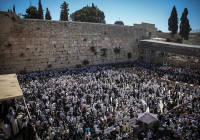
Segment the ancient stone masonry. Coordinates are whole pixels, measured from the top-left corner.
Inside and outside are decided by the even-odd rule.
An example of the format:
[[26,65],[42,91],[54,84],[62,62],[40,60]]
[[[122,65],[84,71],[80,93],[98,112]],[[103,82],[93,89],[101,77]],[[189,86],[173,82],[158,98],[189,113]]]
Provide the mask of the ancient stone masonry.
[[165,65],[171,64],[169,65],[179,66],[198,69],[200,68],[200,60],[199,62],[200,54],[200,46],[198,45],[183,44],[179,43],[167,42],[156,40],[149,39],[145,40],[140,40],[139,45],[139,58],[137,59],[145,61],[148,63],[157,63]]
[[[146,29],[136,28],[132,26],[125,26],[102,24],[89,23],[71,22],[54,21],[38,20],[30,20],[18,19],[9,17],[6,13],[1,12],[0,15],[0,74],[17,72],[28,72],[64,68],[77,67],[85,65],[91,65],[111,63],[119,62],[132,61],[138,59],[138,47],[136,41],[145,38],[146,34]],[[116,47],[118,51],[116,52]]]

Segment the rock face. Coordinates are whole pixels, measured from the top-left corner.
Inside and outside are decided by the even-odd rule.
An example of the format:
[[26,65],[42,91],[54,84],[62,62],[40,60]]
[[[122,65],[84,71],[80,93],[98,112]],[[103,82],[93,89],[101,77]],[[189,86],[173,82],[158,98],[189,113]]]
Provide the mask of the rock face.
[[[85,65],[91,65],[111,63],[119,62],[132,61],[138,59],[138,50],[137,41],[146,38],[146,30],[141,28],[136,28],[133,26],[123,26],[103,24],[72,22],[53,21],[41,20],[30,20],[18,19],[9,15],[8,13],[0,12],[0,74],[9,73],[27,72],[47,70],[74,67],[79,67]],[[127,56],[131,53],[131,58]],[[119,51],[113,51],[117,49]]]

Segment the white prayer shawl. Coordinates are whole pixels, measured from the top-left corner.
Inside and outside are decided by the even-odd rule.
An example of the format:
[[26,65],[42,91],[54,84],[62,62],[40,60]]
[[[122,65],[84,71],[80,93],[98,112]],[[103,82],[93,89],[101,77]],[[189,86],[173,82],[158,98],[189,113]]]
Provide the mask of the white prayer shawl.
[[70,120],[70,116],[68,116],[65,118],[69,121]]
[[161,113],[162,115],[163,111],[163,106],[164,108],[162,101],[163,100],[160,100],[160,104],[159,105]]
[[45,112],[48,114],[50,111],[50,109],[45,109]]
[[38,112],[38,116],[42,115],[41,114],[41,110],[36,111]]
[[139,100],[142,102],[143,106],[147,106],[147,104],[143,99]]
[[107,96],[104,100],[107,105],[109,100]]
[[2,128],[5,133],[5,139],[6,139],[10,138],[11,134],[11,129],[9,125],[8,124],[4,124]]
[[13,119],[15,120],[12,122],[13,131],[14,135],[18,134],[19,133],[18,122],[17,124],[17,119]]
[[96,118],[97,116],[97,111],[94,107],[93,109],[93,113]]
[[105,113],[106,111],[106,106],[103,106],[102,108],[102,112]]
[[38,121],[36,121],[35,125],[36,123],[36,126],[40,127],[40,123],[41,123],[39,119]]
[[55,135],[55,132],[52,131],[50,134],[50,140],[53,140]]
[[17,121],[19,126],[20,131],[22,128],[22,123],[23,125],[22,118],[23,116],[22,115],[18,115],[17,117]]
[[110,101],[112,102],[112,97],[110,97]]
[[49,118],[49,123],[52,124],[53,124],[53,121],[55,121],[51,118]]

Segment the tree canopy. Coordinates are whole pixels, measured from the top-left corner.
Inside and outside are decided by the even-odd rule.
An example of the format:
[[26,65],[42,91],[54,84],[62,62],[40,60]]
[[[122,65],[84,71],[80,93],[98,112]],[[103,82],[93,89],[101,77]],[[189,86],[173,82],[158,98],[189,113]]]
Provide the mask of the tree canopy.
[[68,3],[67,3],[64,1],[60,8],[61,8],[60,19],[62,21],[68,21],[68,15],[69,15],[68,11],[69,11],[68,7]]
[[41,5],[41,0],[39,0],[38,5],[38,19],[44,19],[43,12],[42,3]]
[[191,30],[188,18],[187,19],[188,12],[187,8],[185,8],[183,13],[182,14],[180,26],[180,33],[181,37],[185,39],[186,40],[188,40],[189,34]]
[[73,22],[74,21],[86,22],[101,23],[105,23],[105,17],[104,12],[98,9],[96,5],[95,7],[93,3],[92,6],[88,6],[84,7],[81,9],[76,11],[70,15],[70,16]]
[[51,16],[49,11],[47,7],[46,9],[46,13],[45,18],[47,20],[51,20]]
[[171,31],[172,34],[176,34],[178,30],[178,17],[176,7],[174,6],[172,10],[170,18],[168,20],[168,30]]
[[26,14],[24,16],[25,19],[37,19],[38,17],[38,12],[36,7],[35,6],[31,6],[27,9],[26,10]]

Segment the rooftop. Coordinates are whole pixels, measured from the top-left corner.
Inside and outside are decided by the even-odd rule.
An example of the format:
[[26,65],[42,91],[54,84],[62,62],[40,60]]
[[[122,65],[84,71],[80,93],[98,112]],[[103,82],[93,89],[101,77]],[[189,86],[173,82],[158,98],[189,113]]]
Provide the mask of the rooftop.
[[18,82],[16,74],[8,74],[6,75],[0,75],[0,101],[5,100],[6,100],[14,98],[19,98],[23,96],[23,94]]

